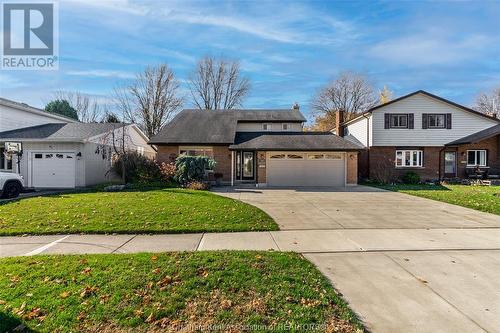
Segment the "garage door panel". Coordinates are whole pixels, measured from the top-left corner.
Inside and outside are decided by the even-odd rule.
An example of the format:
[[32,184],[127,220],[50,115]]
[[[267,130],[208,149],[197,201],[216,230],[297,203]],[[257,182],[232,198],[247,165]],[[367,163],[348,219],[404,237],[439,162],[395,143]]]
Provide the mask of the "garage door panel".
[[319,159],[311,160],[306,158],[307,154],[303,152],[305,159],[268,159],[267,164],[267,182],[269,186],[345,186],[345,163],[343,153],[341,159]]
[[31,160],[32,186],[42,188],[71,188],[75,187],[75,175],[76,177],[75,163],[76,157],[74,153],[60,152],[37,152],[32,153]]

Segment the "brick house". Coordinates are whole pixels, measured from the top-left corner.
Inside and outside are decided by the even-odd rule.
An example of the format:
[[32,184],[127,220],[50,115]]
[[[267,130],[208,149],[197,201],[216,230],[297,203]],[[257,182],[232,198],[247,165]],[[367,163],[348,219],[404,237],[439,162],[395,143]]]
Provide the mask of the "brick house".
[[217,163],[215,172],[221,174],[224,182],[231,185],[246,183],[262,186],[342,186],[357,184],[357,156],[361,146],[329,132],[303,132],[303,124],[306,120],[297,107],[287,110],[183,110],[154,137],[149,142],[157,147],[157,161],[162,162],[173,162],[179,154],[212,156]]
[[500,120],[481,113],[427,92],[420,90],[373,108],[351,120],[342,123],[342,113],[338,113],[336,132],[348,140],[361,145],[365,148],[359,153],[359,173],[360,177],[379,178],[399,178],[409,171],[413,171],[420,175],[423,180],[434,180],[450,178],[465,178],[478,169],[486,175],[494,176],[499,174],[500,166]]

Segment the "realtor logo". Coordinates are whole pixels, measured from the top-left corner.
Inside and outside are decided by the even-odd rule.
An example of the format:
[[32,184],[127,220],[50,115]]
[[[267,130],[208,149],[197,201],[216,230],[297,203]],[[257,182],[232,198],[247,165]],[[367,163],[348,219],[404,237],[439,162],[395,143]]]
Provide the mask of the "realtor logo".
[[33,69],[38,70],[42,69],[47,70],[51,70],[58,69],[58,28],[56,3],[17,3],[2,3],[2,51],[1,68],[5,70],[9,69],[16,70],[28,70]]

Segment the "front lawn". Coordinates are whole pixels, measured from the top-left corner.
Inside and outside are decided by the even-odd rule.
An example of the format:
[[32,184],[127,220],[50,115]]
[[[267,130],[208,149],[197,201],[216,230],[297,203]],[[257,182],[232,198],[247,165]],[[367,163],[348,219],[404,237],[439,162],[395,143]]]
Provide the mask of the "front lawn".
[[0,235],[75,233],[172,233],[205,232],[247,231],[277,230],[278,226],[267,214],[255,207],[244,203],[207,192],[173,188],[138,191],[74,193],[31,198],[0,204]]
[[362,331],[362,326],[351,311],[328,282],[312,264],[297,254],[274,252],[215,252],[109,255],[19,257],[0,260],[0,333],[24,326],[36,332],[153,332],[196,331],[195,327],[199,326],[207,330],[239,332],[247,325],[254,325],[252,331],[260,332],[273,328],[277,331],[298,332],[314,328],[322,332],[351,332]]
[[479,186],[457,185],[409,185],[399,184],[397,185],[376,185],[377,187],[393,191],[405,193],[426,198],[445,202],[486,212],[500,215],[500,186]]

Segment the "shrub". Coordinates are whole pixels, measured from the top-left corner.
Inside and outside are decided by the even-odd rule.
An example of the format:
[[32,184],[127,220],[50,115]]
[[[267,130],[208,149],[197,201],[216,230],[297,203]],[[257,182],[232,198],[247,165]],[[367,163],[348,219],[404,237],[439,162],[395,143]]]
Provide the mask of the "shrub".
[[113,170],[121,177],[123,177],[122,172],[122,163],[125,163],[125,182],[148,182],[157,181],[162,179],[162,174],[160,169],[156,162],[144,156],[134,152],[130,152],[119,156],[113,165]]
[[163,180],[170,182],[171,181],[174,179],[176,172],[176,170],[175,163],[168,163],[162,162],[160,166],[160,170]]
[[208,190],[209,188],[210,187],[208,182],[195,181],[191,181],[186,184],[186,188],[194,190]]
[[394,161],[390,159],[385,159],[381,160],[371,172],[372,174],[373,180],[381,184],[389,184],[394,182],[398,179],[394,169]]
[[403,177],[402,179],[405,184],[419,184],[420,182],[420,176],[416,173],[413,171],[408,171]]
[[204,156],[191,156],[181,155],[176,159],[175,166],[176,170],[175,179],[178,183],[182,184],[186,184],[193,181],[201,181],[205,179],[206,175],[206,170],[214,170],[216,163],[214,159]]

